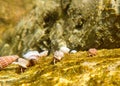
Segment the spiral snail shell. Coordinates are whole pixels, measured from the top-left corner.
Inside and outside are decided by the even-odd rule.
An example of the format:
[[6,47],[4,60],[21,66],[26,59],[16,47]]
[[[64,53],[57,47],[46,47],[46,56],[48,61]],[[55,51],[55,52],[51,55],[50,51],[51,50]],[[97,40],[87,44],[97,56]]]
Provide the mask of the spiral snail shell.
[[6,67],[19,58],[20,57],[16,55],[12,55],[10,56],[6,56],[0,57],[0,69],[2,69]]
[[30,60],[37,60],[41,57],[46,57],[48,55],[48,51],[46,50],[39,53],[38,51],[29,51],[25,54],[23,56],[25,59]]
[[28,51],[27,53],[23,55],[24,58],[28,60],[35,59],[35,60],[38,59],[39,55],[40,55],[38,51]]

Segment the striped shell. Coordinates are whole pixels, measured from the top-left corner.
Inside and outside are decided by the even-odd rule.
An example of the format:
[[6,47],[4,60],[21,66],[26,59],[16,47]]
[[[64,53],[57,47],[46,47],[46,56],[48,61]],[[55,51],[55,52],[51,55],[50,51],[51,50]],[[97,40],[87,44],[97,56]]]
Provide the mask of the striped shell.
[[0,57],[0,69],[7,67],[7,66],[19,58],[19,56],[15,55],[11,55],[13,56],[6,56]]

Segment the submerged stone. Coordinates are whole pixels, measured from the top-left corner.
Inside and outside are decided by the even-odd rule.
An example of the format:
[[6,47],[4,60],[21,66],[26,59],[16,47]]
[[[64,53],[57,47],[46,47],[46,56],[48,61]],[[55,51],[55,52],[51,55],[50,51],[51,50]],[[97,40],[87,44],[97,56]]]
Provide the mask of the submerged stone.
[[52,59],[53,61],[53,56],[48,56],[48,58],[40,58],[37,64],[26,69],[24,72],[20,73],[17,72],[19,69],[18,65],[16,65],[12,64],[0,71],[0,85],[7,86],[33,86],[37,85],[41,86],[48,86],[49,83],[49,86],[61,85],[66,86],[70,85],[71,86],[80,86],[93,85],[91,86],[98,85],[104,85],[106,86],[115,85],[119,86],[120,84],[120,73],[119,75],[120,69],[120,49],[113,49],[109,50],[105,49],[101,49],[103,50],[98,50],[98,54],[97,55],[92,57],[93,58],[88,58],[87,51],[82,52],[80,51],[75,54],[66,54],[62,60],[58,63],[54,64],[51,64]]
[[[13,86],[42,86],[55,86],[59,85],[64,86],[68,85],[73,86],[92,86],[101,85],[108,86],[115,85],[119,86],[120,84],[120,56],[120,35],[119,37],[120,29],[120,25],[119,2],[120,0],[64,0],[36,0],[35,3],[36,3],[34,7],[28,15],[27,15],[18,23],[13,32],[15,36],[9,36],[9,31],[6,36],[8,38],[3,40],[0,46],[1,49],[0,54],[1,56],[6,55],[16,54],[21,56],[29,50],[36,50],[39,52],[46,50],[50,51],[50,56],[47,58],[39,58],[36,64],[28,68],[23,72],[19,73],[16,71],[20,71],[18,65],[10,65],[2,70],[0,72],[0,84],[6,86],[8,85]],[[53,58],[53,52],[60,49],[61,46],[68,46],[71,50],[76,49],[78,52],[74,54],[65,54],[63,59],[60,59],[61,61],[55,64],[52,64]],[[97,54],[91,58],[87,58],[88,54],[86,51],[80,51],[79,50],[87,50],[92,47],[98,49]],[[119,49],[112,49],[117,48]]]

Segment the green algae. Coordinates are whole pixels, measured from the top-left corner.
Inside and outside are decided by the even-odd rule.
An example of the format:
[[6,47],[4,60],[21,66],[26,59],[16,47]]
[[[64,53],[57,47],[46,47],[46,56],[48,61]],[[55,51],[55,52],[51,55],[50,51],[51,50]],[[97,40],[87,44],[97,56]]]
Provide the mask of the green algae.
[[5,80],[7,81],[3,83],[6,84],[7,85],[9,81],[10,86],[48,86],[49,83],[49,86],[89,86],[95,86],[95,85],[99,86],[103,85],[104,86],[119,86],[120,84],[119,82],[120,78],[119,79],[120,73],[119,75],[120,69],[119,71],[120,67],[120,49],[112,49],[110,50],[104,49],[100,50],[98,50],[97,55],[93,57],[88,57],[87,53],[85,50],[84,52],[80,51],[75,54],[66,54],[63,59],[55,64],[52,64],[53,58],[53,56],[51,55],[47,57],[41,58],[39,60],[35,66],[30,67],[27,69],[22,73],[18,73],[15,71],[19,68],[17,67],[19,66],[11,65],[4,69],[0,71],[0,81],[2,84],[4,79]]

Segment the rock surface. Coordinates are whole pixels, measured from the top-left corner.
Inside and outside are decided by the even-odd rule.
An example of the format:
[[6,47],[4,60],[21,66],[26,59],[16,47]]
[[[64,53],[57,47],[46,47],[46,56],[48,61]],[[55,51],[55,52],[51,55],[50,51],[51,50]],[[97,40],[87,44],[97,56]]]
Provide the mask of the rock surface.
[[[36,0],[36,4],[31,12],[19,22],[17,26],[11,41],[10,43],[3,44],[2,46],[1,55],[10,54],[14,54],[18,53],[20,55],[29,50],[36,50],[40,51],[45,50],[49,50],[52,52],[59,49],[62,46],[66,46],[71,49],[80,50],[86,50],[92,47],[100,49],[105,48],[111,49],[112,48],[119,48],[120,46],[120,35],[119,37],[120,31],[120,21],[119,8],[120,4],[114,4],[117,2],[119,3],[119,1],[114,2],[107,0],[103,1],[103,0],[98,1],[94,0],[77,0],[79,1],[73,0],[56,0],[58,1],[50,0]],[[2,53],[7,50],[7,53]],[[6,49],[6,44],[7,44],[7,48]]]
[[24,71],[26,72],[20,73],[20,71],[18,65],[11,65],[4,69],[0,71],[0,85],[3,86],[48,86],[49,83],[49,86],[100,86],[98,85],[107,86],[119,86],[120,84],[120,49],[110,49],[112,50],[103,49],[101,50],[98,50],[98,51],[97,55],[92,57],[88,57],[87,53],[85,50],[84,52],[80,51],[75,54],[66,54],[62,60],[54,65],[50,62],[53,60],[53,56],[49,56],[45,58],[40,58],[38,62],[35,66],[29,67],[29,68]]
[[[34,4],[32,0],[24,0],[26,1],[22,0],[0,0],[0,46],[1,48],[4,44],[4,48],[7,47],[8,47],[12,40],[11,40],[13,36],[15,34],[15,30],[17,29],[14,28],[15,26],[22,17],[32,9],[33,5]],[[6,53],[6,49],[5,52],[6,54],[3,55],[7,55],[8,53],[7,51]]]
[[[63,46],[67,47],[72,50],[76,50],[80,52],[73,54],[65,54],[62,60],[54,65],[52,64],[53,58],[53,54],[45,58],[40,58],[38,62],[34,66],[27,68],[22,74],[18,65],[11,65],[0,71],[0,85],[5,86],[49,86],[63,86],[93,86],[97,85],[110,86],[115,86],[113,85],[119,86],[120,84],[120,45],[120,3],[119,5],[120,0],[62,0],[36,0],[34,8],[22,19],[20,21],[15,28],[12,32],[12,36],[10,36],[9,30],[6,34],[6,38],[3,38],[3,41],[0,40],[0,49],[1,47],[0,54],[1,56],[6,55],[11,55],[16,54],[21,57],[26,52],[30,50],[35,50],[39,51],[48,50],[52,53],[57,50],[58,50]],[[79,51],[80,50],[87,50],[90,48],[102,49],[97,51],[97,55],[89,58],[86,51]],[[104,50],[103,48],[108,48]],[[119,49],[112,49],[117,48]]]

